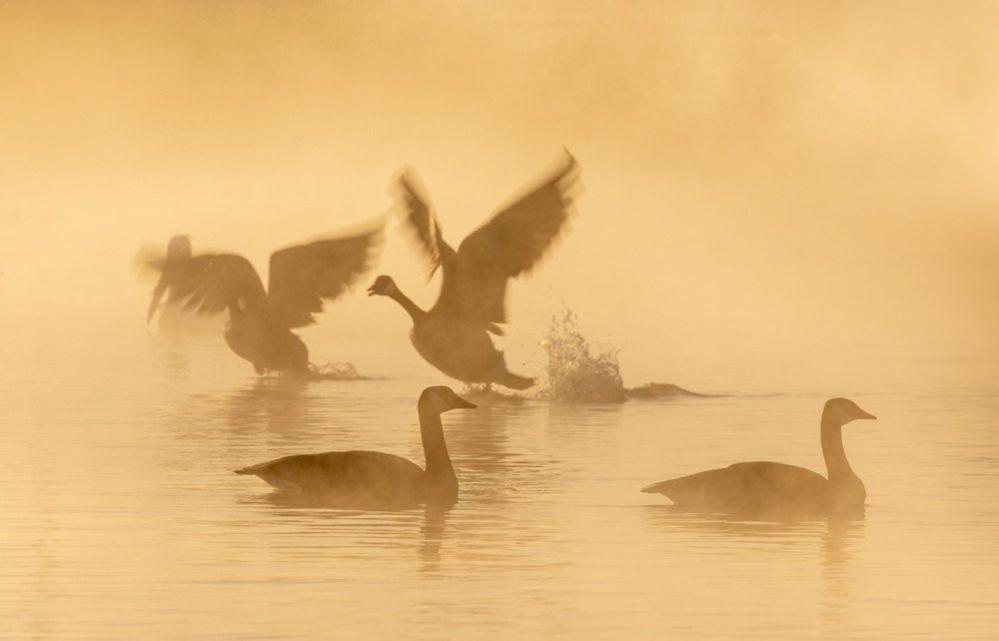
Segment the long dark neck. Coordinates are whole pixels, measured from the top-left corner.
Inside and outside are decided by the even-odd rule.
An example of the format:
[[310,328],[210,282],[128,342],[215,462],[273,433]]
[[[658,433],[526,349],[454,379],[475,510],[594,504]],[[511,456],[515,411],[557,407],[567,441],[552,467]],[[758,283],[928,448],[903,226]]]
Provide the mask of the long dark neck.
[[855,475],[846,457],[842,439],[842,425],[835,419],[823,412],[821,424],[821,445],[827,469],[828,478],[831,483],[847,479]]
[[422,440],[426,462],[426,472],[428,476],[455,478],[454,470],[449,455],[445,441],[439,413],[425,402],[421,400],[418,409]]
[[414,323],[422,320],[426,313],[396,287],[393,287],[391,292],[386,295],[400,304],[403,308],[411,317]]

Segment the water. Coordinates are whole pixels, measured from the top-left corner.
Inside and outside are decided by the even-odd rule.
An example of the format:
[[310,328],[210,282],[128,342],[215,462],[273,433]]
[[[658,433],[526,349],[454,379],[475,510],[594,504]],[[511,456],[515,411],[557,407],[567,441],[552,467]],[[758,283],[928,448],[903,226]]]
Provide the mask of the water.
[[[264,482],[230,473],[237,467],[292,453],[357,448],[395,452],[423,463],[414,404],[421,387],[444,380],[409,354],[392,352],[401,342],[396,325],[336,333],[325,327],[308,330],[313,353],[348,357],[368,380],[304,382],[255,378],[249,365],[231,356],[217,336],[161,338],[142,327],[140,308],[134,318],[89,317],[70,324],[32,320],[12,329],[5,348],[0,415],[5,416],[0,487],[4,498],[0,563],[0,635],[16,639],[548,638],[967,639],[992,638],[999,627],[999,462],[998,397],[988,354],[973,347],[949,351],[929,343],[912,350],[872,349],[859,367],[874,374],[844,390],[838,361],[809,369],[806,354],[773,354],[774,363],[798,363],[762,379],[720,361],[688,367],[689,380],[676,380],[634,351],[622,353],[622,371],[629,386],[657,379],[728,396],[586,405],[499,402],[444,416],[445,431],[461,486],[461,502],[447,514],[350,512],[304,507],[275,500]],[[868,488],[867,520],[849,523],[755,523],[672,513],[663,498],[638,492],[647,483],[740,460],[773,459],[822,470],[817,421],[825,397],[847,394],[881,420],[852,424],[845,429],[846,452]],[[540,349],[528,343],[510,346],[511,353],[530,353],[542,370]]]

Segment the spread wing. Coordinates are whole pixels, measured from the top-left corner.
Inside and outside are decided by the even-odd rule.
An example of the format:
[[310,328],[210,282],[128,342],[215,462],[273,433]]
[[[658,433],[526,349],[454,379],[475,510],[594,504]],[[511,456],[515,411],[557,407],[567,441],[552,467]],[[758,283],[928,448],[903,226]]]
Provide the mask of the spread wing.
[[329,239],[319,240],[303,245],[286,248],[271,255],[268,291],[272,318],[290,328],[301,327],[315,322],[315,315],[323,310],[323,299],[331,300],[340,296],[366,271],[370,268],[381,246],[384,222],[380,219],[378,224],[359,233]]
[[443,239],[440,227],[430,205],[429,201],[414,175],[410,172],[406,172],[399,179],[399,186],[406,216],[406,221],[418,242],[430,267],[428,277],[432,275],[442,263],[446,263],[455,256],[455,252]]
[[572,210],[572,191],[577,179],[576,160],[566,152],[566,158],[557,169],[471,234],[462,242],[454,259],[453,274],[445,270],[445,279],[437,307],[459,316],[468,321],[487,324],[506,322],[505,302],[506,286],[509,279],[529,272],[541,259],[562,230]]
[[184,235],[178,235],[171,238],[169,242],[166,256],[151,254],[144,257],[139,256],[142,267],[159,273],[159,277],[152,296],[147,312],[147,322],[151,321],[176,274],[182,270],[191,256],[191,248],[188,236]]
[[173,265],[166,286],[169,291],[169,301],[183,304],[184,309],[193,310],[202,315],[211,315],[234,309],[241,310],[266,304],[266,294],[256,271],[246,258],[234,254],[202,254]]

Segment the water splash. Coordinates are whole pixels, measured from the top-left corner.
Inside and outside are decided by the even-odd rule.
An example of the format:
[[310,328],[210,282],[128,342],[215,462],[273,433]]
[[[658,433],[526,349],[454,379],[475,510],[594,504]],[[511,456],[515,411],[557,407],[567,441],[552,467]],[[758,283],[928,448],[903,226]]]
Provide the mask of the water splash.
[[339,362],[329,363],[322,365],[310,363],[308,377],[311,380],[330,380],[339,381],[370,380],[369,377],[360,374],[354,365],[348,362]]
[[612,348],[600,349],[593,348],[579,330],[575,313],[565,306],[562,311],[551,318],[547,338],[541,343],[548,355],[547,376],[548,386],[539,396],[551,401],[570,403],[622,403],[630,398],[644,400],[667,399],[682,397],[707,398],[715,395],[697,393],[670,383],[651,382],[636,388],[628,388],[624,386],[618,359],[618,350]]
[[496,389],[487,384],[464,384],[461,395],[468,400],[475,402],[491,404],[513,404],[515,405],[523,403],[528,397],[515,393],[507,392]]
[[542,393],[542,397],[552,401],[571,403],[622,403],[627,397],[620,371],[616,349],[600,350],[592,347],[578,329],[576,314],[565,306],[550,322],[547,337],[542,343],[547,355],[547,387]]

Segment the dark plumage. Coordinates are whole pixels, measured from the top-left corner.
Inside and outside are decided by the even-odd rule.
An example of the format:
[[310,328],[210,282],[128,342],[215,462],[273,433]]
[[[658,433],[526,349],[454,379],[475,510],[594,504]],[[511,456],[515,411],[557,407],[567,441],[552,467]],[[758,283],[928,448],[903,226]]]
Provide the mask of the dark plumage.
[[269,285],[266,291],[253,265],[242,256],[231,254],[204,254],[191,256],[188,244],[187,252],[168,253],[167,258],[148,260],[147,265],[161,272],[146,319],[152,318],[165,292],[169,291],[169,300],[202,315],[212,315],[228,311],[230,320],[224,334],[226,342],[236,354],[251,362],[259,374],[269,370],[303,372],[308,370],[308,350],[299,337],[290,330],[316,322],[315,315],[323,310],[323,300],[335,300],[370,267],[380,246],[383,222],[360,232],[278,250],[270,258]]
[[412,176],[404,175],[399,181],[409,223],[429,264],[431,275],[440,267],[443,277],[439,299],[429,311],[422,310],[401,292],[389,276],[378,276],[368,293],[392,297],[409,313],[413,321],[411,339],[418,352],[430,363],[449,376],[468,383],[496,383],[516,389],[525,389],[533,385],[534,380],[508,372],[503,353],[495,348],[488,334],[503,334],[499,324],[507,322],[505,306],[506,289],[509,279],[528,273],[545,254],[564,227],[572,209],[571,191],[577,176],[575,159],[567,153],[564,162],[553,172],[467,237],[456,251],[444,240],[435,215]]
[[459,397],[448,387],[438,386],[425,389],[417,404],[426,463],[426,471],[410,460],[392,454],[368,451],[348,451],[288,456],[236,470],[236,474],[250,474],[258,476],[282,492],[311,496],[337,507],[364,509],[403,509],[427,503],[442,506],[452,505],[458,499],[458,483],[447,449],[440,420],[441,413],[458,408],[476,408],[473,404]]
[[766,518],[790,518],[862,512],[866,495],[865,488],[848,463],[843,449],[841,427],[852,420],[876,418],[845,397],[827,400],[821,419],[821,444],[828,472],[828,479],[810,470],[795,466],[772,462],[745,462],[665,481],[643,488],[643,492],[664,494],[679,507],[700,511],[719,512]]

